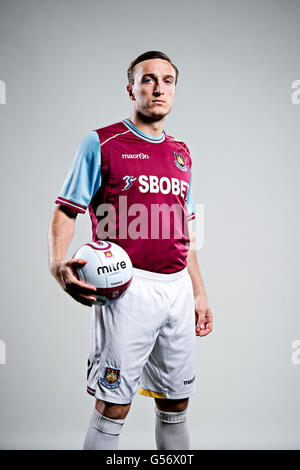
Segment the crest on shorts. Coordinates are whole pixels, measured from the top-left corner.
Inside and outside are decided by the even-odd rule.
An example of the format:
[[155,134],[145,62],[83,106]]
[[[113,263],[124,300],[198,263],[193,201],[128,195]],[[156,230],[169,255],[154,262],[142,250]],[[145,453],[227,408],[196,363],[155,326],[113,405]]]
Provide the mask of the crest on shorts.
[[120,383],[121,383],[120,374],[120,369],[110,368],[111,367],[106,367],[104,371],[103,378],[101,375],[98,382],[108,389],[113,389],[119,387]]
[[176,167],[183,171],[187,171],[187,166],[185,161],[184,156],[176,152],[174,152],[175,160],[174,160]]

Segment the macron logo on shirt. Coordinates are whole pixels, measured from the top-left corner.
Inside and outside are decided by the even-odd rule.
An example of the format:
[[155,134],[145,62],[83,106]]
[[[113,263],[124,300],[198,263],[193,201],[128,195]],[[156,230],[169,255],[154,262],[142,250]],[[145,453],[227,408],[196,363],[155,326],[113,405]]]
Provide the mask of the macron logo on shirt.
[[122,158],[125,159],[148,159],[150,158],[149,155],[142,153],[138,153],[140,154],[122,154]]

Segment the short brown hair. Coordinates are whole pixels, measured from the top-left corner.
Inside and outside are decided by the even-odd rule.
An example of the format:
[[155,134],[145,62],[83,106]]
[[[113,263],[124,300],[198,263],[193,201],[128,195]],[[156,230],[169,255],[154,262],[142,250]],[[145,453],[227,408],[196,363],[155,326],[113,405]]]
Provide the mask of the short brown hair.
[[127,71],[128,81],[130,85],[134,84],[133,70],[136,65],[141,62],[146,60],[158,58],[161,59],[168,61],[173,67],[175,71],[175,84],[177,83],[178,73],[179,73],[177,68],[172,62],[170,58],[165,54],[159,51],[147,51],[139,56],[131,62]]

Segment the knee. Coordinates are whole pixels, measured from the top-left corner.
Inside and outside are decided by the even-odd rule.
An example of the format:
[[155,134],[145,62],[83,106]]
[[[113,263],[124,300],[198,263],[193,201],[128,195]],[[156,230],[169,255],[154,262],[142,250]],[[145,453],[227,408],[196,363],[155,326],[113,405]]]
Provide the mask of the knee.
[[101,401],[103,400],[96,399],[96,405],[95,407],[99,413],[100,413],[108,418],[113,419],[125,419],[129,411],[131,404],[132,403],[126,404],[118,404],[107,402]]
[[188,406],[188,398],[179,400],[161,399],[155,399],[156,405],[156,406],[160,411],[171,412],[181,412],[186,410]]

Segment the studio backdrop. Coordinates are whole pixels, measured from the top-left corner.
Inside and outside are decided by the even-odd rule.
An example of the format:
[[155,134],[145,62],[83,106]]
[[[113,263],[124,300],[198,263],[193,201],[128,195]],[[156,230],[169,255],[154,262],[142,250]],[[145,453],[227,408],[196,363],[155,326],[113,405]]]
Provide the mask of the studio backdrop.
[[[197,257],[214,318],[214,332],[197,340],[196,393],[190,401],[188,416],[193,449],[299,449],[300,324],[299,307],[299,228],[300,69],[299,65],[300,21],[300,0],[226,0],[105,1],[99,0],[2,0],[0,6],[1,273],[0,358],[0,449],[81,449],[95,400],[86,394],[86,377],[91,309],[77,303],[60,288],[48,270],[47,231],[54,204],[79,143],[89,131],[128,118],[131,112],[131,104],[126,91],[126,69],[133,58],[148,50],[158,50],[167,54],[180,70],[173,108],[166,121],[165,132],[186,142],[191,152],[193,163],[193,195],[196,214]],[[121,449],[154,449],[154,400],[136,394],[120,439]],[[91,239],[91,220],[87,214],[78,216],[77,229],[67,256]]]

